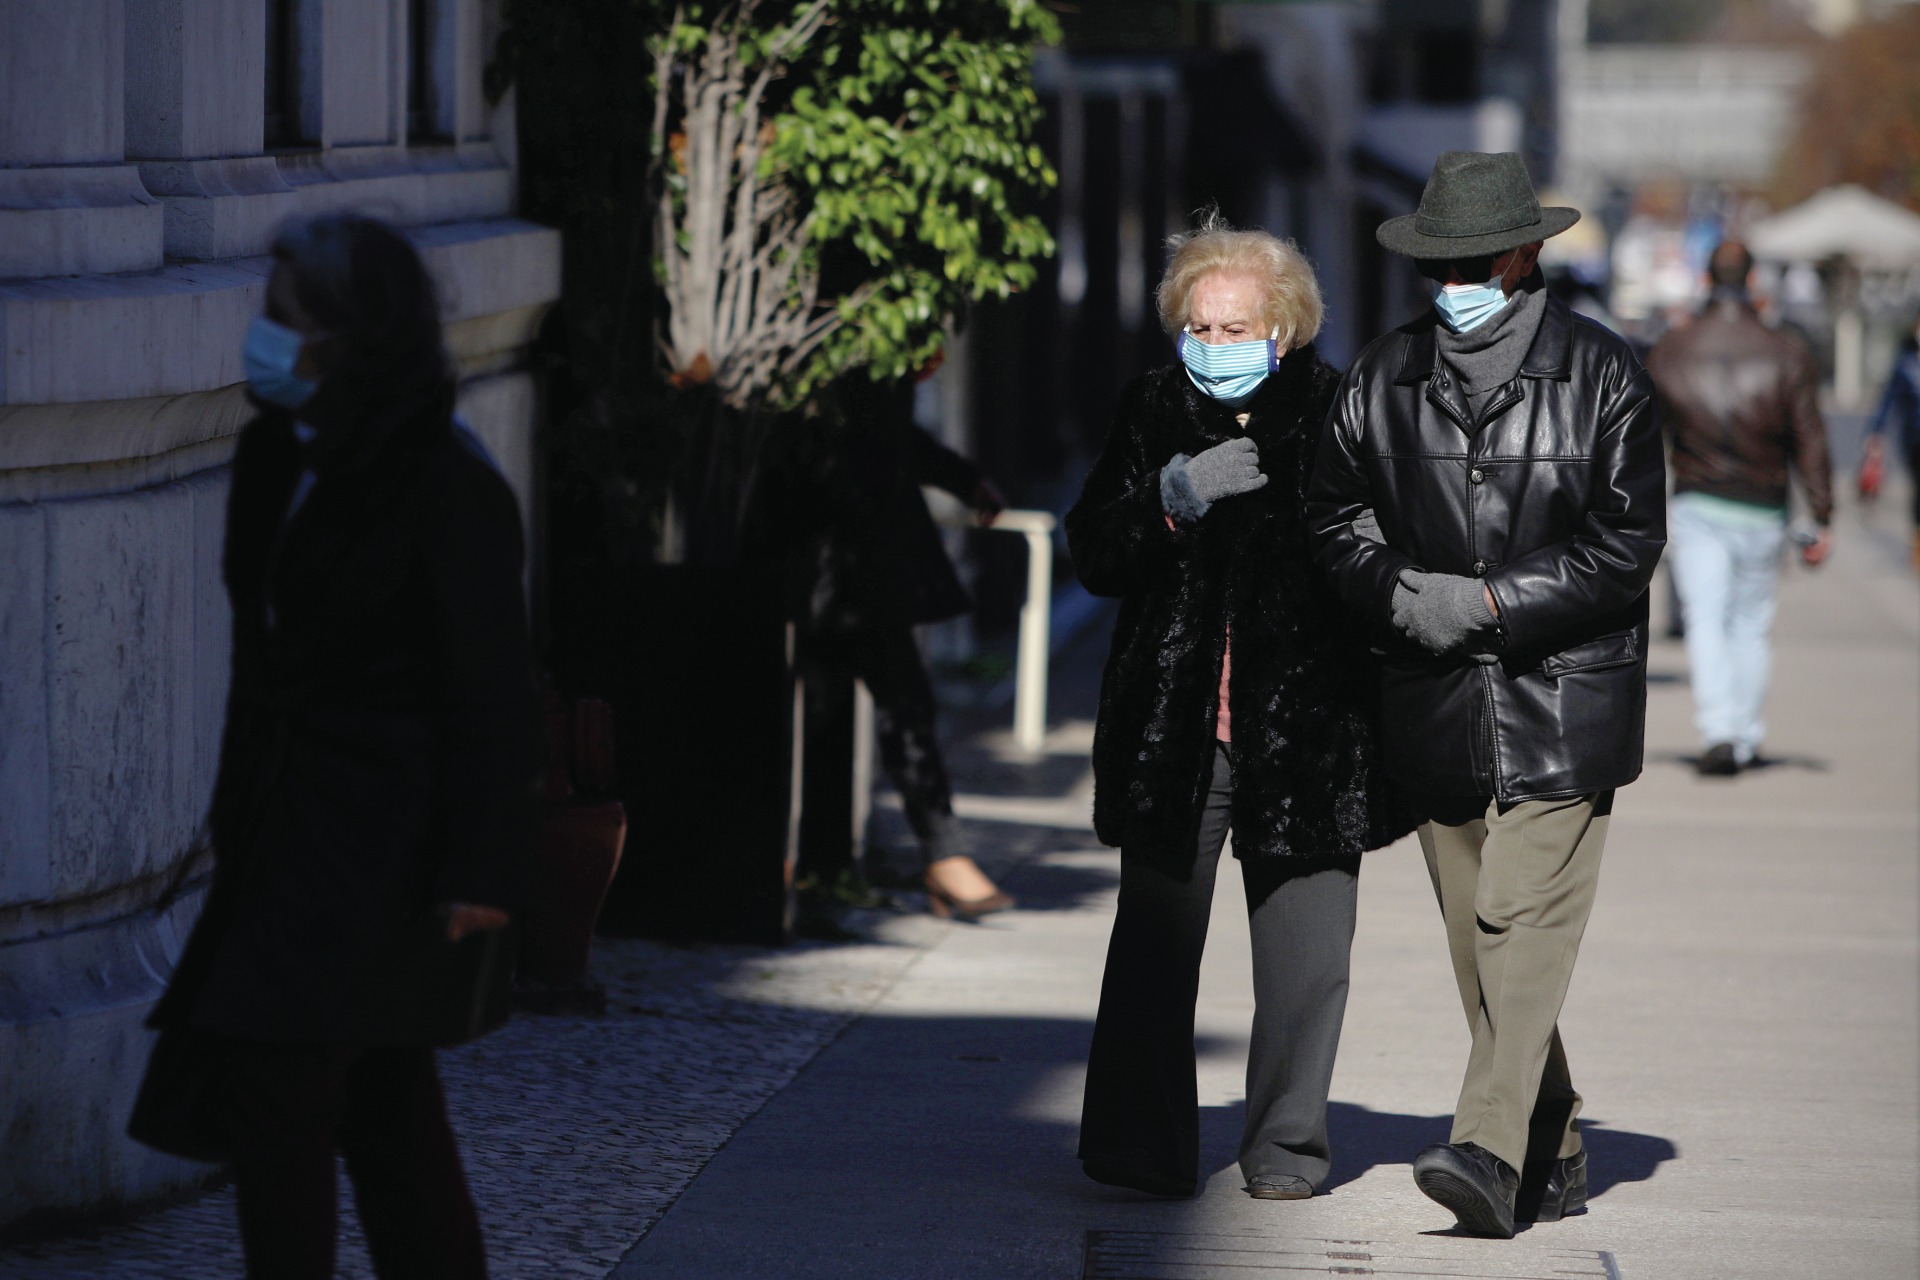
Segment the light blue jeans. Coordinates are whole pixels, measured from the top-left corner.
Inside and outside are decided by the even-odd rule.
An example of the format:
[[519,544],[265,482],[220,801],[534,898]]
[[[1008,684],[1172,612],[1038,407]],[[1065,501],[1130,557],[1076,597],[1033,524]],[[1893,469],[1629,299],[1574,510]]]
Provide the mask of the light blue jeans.
[[1698,731],[1704,745],[1732,743],[1739,763],[1750,763],[1765,737],[1763,709],[1770,669],[1769,634],[1775,611],[1775,593],[1787,532],[1785,515],[1692,493],[1675,494],[1669,508],[1669,561],[1682,606]]

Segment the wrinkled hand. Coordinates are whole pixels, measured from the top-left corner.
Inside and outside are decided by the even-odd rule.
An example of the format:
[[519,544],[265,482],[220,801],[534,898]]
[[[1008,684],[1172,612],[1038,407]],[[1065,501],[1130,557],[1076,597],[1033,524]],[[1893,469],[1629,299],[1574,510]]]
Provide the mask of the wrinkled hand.
[[1453,575],[1424,573],[1410,570],[1403,574],[1391,597],[1392,625],[1431,654],[1441,655],[1458,651],[1477,635],[1492,628],[1496,622],[1487,605],[1485,586],[1477,579]]
[[446,922],[446,935],[449,942],[457,942],[471,934],[499,929],[509,923],[510,917],[506,911],[490,905],[467,903],[451,903],[441,910]]

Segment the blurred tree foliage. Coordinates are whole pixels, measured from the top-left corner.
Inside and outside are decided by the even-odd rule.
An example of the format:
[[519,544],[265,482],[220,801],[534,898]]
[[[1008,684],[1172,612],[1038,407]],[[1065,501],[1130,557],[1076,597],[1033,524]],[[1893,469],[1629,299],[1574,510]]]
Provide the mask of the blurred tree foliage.
[[1793,204],[1834,183],[1855,183],[1920,212],[1920,6],[1909,5],[1847,31],[1823,51],[1802,100],[1798,126],[1779,163],[1772,195],[1781,206]]

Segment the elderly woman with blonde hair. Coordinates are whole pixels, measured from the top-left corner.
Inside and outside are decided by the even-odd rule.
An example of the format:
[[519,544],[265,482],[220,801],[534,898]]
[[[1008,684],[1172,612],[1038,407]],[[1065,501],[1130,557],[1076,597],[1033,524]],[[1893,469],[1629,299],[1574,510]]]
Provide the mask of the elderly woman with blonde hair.
[[1075,570],[1088,590],[1122,600],[1103,683],[1094,747],[1096,832],[1122,850],[1120,892],[1089,1063],[1079,1157],[1097,1182],[1175,1197],[1195,1194],[1199,1171],[1194,1012],[1217,861],[1230,829],[1247,893],[1256,997],[1239,1160],[1249,1194],[1266,1200],[1310,1197],[1331,1168],[1325,1109],[1344,1010],[1360,854],[1406,834],[1413,824],[1377,767],[1364,638],[1313,569],[1302,492],[1339,375],[1314,352],[1323,306],[1312,268],[1292,245],[1263,232],[1233,230],[1212,214],[1197,231],[1177,238],[1157,303],[1179,361],[1139,377],[1122,392],[1114,428],[1065,524]]

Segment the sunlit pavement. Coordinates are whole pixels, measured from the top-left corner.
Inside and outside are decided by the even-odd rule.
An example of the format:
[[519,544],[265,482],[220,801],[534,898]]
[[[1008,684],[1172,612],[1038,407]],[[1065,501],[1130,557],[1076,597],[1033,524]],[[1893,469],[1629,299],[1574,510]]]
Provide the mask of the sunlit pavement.
[[1335,1171],[1325,1194],[1307,1202],[1256,1202],[1243,1195],[1234,1159],[1250,998],[1238,877],[1221,877],[1200,1011],[1204,1167],[1216,1171],[1194,1202],[1155,1202],[1088,1183],[1072,1160],[1083,1065],[1116,883],[1116,858],[1068,828],[1074,800],[971,798],[961,808],[1026,838],[1049,828],[1048,851],[1009,878],[1029,909],[946,934],[886,995],[737,1135],[615,1272],[616,1277],[1248,1277],[1301,1274],[1687,1277],[1912,1277],[1920,1267],[1916,1081],[1920,1080],[1916,777],[1920,777],[1920,591],[1906,566],[1901,504],[1892,494],[1870,517],[1842,516],[1838,557],[1817,574],[1794,567],[1784,577],[1767,767],[1728,781],[1697,778],[1683,647],[1661,640],[1653,653],[1647,775],[1619,796],[1597,906],[1562,1022],[1578,1083],[1586,1095],[1594,1197],[1588,1214],[1497,1242],[1464,1239],[1413,1186],[1407,1162],[1422,1144],[1443,1139],[1468,1045],[1428,884],[1412,841],[1370,856],[1364,868],[1352,999],[1334,1090]]

